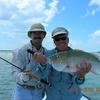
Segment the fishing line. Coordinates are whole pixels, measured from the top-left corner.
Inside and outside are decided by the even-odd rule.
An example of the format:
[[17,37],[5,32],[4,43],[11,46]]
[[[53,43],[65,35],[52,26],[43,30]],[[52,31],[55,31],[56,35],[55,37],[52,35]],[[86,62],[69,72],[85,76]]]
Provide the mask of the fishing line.
[[[40,78],[39,76],[33,75],[31,76],[36,79],[37,80],[38,80],[42,83],[48,85],[50,85],[50,83],[45,80]],[[23,70],[23,69],[16,65],[1,57],[0,58],[1,59],[6,62],[15,67],[21,70],[22,72]]]

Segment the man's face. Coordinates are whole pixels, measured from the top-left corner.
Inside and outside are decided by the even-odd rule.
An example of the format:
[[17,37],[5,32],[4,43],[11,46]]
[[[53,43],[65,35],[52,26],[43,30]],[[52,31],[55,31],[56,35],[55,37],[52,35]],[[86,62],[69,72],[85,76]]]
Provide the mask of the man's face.
[[45,33],[41,31],[35,31],[37,32],[32,32],[31,34],[31,38],[33,43],[39,45],[37,44],[41,44],[45,36]]
[[67,36],[64,34],[60,34],[62,35],[58,35],[54,37],[54,42],[56,46],[57,49],[61,51],[67,50],[66,49],[68,46],[69,41]]

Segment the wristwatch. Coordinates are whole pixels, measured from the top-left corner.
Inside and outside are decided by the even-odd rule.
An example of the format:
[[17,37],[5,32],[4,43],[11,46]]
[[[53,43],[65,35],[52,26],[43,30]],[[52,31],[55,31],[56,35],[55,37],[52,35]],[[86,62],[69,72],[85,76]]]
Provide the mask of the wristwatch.
[[77,77],[76,76],[75,81],[77,84],[81,84],[84,83],[85,79],[85,77]]

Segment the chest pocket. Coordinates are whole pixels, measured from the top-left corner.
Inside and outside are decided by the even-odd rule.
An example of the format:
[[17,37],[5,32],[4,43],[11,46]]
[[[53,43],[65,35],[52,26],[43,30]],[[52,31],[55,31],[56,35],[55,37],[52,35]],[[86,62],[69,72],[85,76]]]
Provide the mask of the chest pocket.
[[72,75],[68,73],[63,73],[62,71],[61,76],[61,81],[67,83],[68,83],[72,82],[72,78],[73,76]]

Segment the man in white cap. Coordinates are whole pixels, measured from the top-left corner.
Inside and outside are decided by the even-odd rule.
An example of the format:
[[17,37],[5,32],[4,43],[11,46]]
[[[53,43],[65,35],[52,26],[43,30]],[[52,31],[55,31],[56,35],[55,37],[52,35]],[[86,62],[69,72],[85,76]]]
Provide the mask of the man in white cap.
[[[53,68],[51,64],[51,67],[50,72],[48,78],[49,83],[51,83],[51,86],[47,86],[46,90],[47,98],[46,100],[91,100],[83,96],[83,94],[82,94],[80,89],[78,85],[84,83],[85,79],[85,76],[89,71],[91,67],[91,65],[87,62],[82,62],[78,65],[76,65],[79,69],[76,73],[72,73],[72,74],[65,72],[67,73],[63,72],[59,72],[54,69]],[[55,45],[55,49],[51,50],[49,53],[50,55],[49,56],[53,55],[59,52],[72,50],[72,48],[68,46],[69,41],[68,34],[68,30],[63,27],[57,27],[52,33],[52,37]]]
[[[44,84],[40,82],[39,78],[45,78],[45,75],[42,75],[42,72],[40,72],[39,67],[44,66],[45,59],[44,54],[45,56],[47,52],[46,49],[42,46],[42,42],[45,37],[46,33],[45,29],[43,25],[39,23],[35,23],[37,24],[33,24],[28,32],[28,35],[30,39],[30,42],[18,50],[19,51],[15,53],[12,60],[13,63],[20,67],[20,69],[13,66],[12,67],[12,75],[13,75],[15,79],[17,84],[13,92],[12,99],[13,100],[42,100],[42,91],[44,87]],[[34,53],[34,55],[33,55],[29,52],[28,51],[29,49],[33,51]],[[45,69],[41,69],[44,70],[45,73]],[[20,70],[21,69],[23,70]]]

